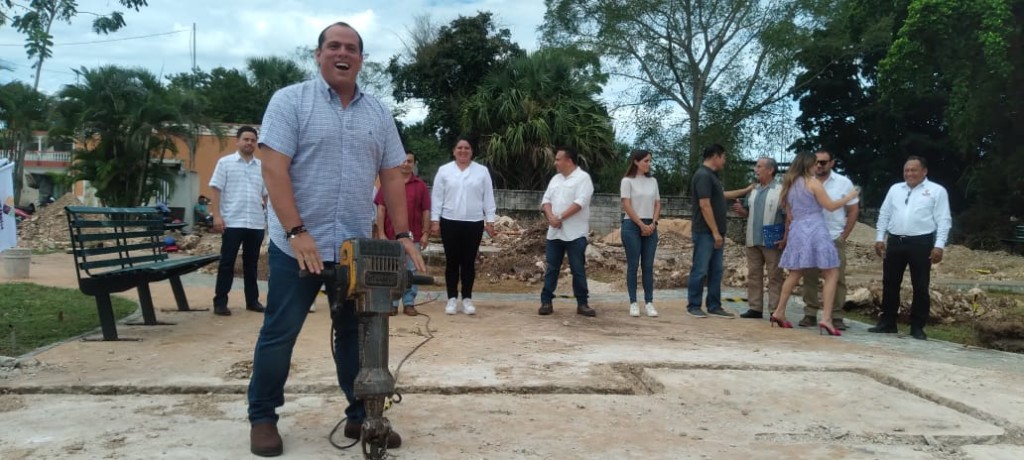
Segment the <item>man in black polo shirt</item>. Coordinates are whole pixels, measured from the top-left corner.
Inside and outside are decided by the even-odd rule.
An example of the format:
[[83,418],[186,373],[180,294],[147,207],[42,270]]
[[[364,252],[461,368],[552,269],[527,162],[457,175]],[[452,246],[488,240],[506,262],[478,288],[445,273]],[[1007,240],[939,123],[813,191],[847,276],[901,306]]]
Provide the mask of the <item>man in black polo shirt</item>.
[[[753,185],[737,190],[725,191],[719,173],[725,167],[725,148],[718,144],[713,144],[704,149],[703,162],[691,179],[690,194],[693,206],[692,211],[692,219],[693,261],[689,279],[687,314],[701,319],[710,316],[733,319],[734,315],[722,308],[721,297],[721,285],[724,269],[724,237],[726,226],[727,199],[737,199],[749,193]],[[704,282],[706,278],[708,289],[706,304],[707,313],[701,310]]]

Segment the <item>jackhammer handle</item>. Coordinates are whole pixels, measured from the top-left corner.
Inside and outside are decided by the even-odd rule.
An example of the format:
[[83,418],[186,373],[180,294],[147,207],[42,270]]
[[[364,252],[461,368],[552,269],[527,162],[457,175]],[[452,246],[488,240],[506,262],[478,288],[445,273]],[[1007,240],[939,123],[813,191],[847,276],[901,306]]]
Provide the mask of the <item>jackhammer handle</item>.
[[434,285],[434,279],[432,276],[424,275],[413,274],[411,277],[411,282],[415,285]]
[[305,278],[313,276],[319,276],[325,278],[331,278],[336,275],[334,272],[335,268],[331,267],[325,267],[319,275],[315,275],[305,269],[300,269],[298,276],[300,278]]

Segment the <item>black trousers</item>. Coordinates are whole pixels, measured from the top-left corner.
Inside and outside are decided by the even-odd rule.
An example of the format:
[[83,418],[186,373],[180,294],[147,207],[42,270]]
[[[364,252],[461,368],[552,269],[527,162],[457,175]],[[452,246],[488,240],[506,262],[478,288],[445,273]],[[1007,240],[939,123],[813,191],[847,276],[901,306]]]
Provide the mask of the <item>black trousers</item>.
[[883,263],[883,284],[882,315],[879,322],[881,325],[896,326],[900,301],[900,290],[906,268],[909,266],[913,291],[910,320],[912,327],[923,328],[929,319],[930,309],[930,298],[929,291],[931,262],[930,256],[935,240],[935,234],[908,237],[890,235],[887,241],[885,257]]
[[222,236],[221,257],[219,262],[213,303],[215,307],[228,307],[228,296],[233,283],[235,262],[240,246],[243,253],[243,276],[246,307],[257,305],[259,294],[257,280],[258,261],[260,249],[264,236],[264,230],[260,229],[236,228],[225,228]]
[[461,278],[463,299],[472,298],[472,292],[475,279],[475,262],[481,241],[484,228],[484,221],[478,221],[474,222],[451,220],[440,218],[440,231],[446,259],[445,279],[448,299],[458,297],[458,284]]

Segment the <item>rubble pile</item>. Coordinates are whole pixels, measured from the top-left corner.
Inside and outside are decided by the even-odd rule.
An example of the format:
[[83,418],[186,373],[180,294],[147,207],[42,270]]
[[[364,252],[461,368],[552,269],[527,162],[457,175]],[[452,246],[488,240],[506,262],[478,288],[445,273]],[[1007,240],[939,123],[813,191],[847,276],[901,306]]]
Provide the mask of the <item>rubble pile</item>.
[[[984,321],[1004,319],[1005,312],[1010,311],[1015,307],[1014,300],[1009,298],[991,296],[979,288],[974,288],[967,291],[960,291],[933,284],[930,290],[931,307],[930,322],[937,324],[971,323],[975,324]],[[879,281],[870,285],[854,289],[847,295],[846,310],[858,310],[872,317],[877,317],[881,314],[882,294],[882,286]],[[908,285],[901,290],[899,313],[900,321],[909,322],[912,294],[912,290]]]
[[19,247],[28,247],[38,251],[48,251],[61,250],[70,247],[70,237],[67,218],[63,208],[67,206],[73,206],[79,204],[74,195],[69,193],[64,195],[54,202],[44,207],[38,207],[36,212],[28,219],[18,224],[17,229]]

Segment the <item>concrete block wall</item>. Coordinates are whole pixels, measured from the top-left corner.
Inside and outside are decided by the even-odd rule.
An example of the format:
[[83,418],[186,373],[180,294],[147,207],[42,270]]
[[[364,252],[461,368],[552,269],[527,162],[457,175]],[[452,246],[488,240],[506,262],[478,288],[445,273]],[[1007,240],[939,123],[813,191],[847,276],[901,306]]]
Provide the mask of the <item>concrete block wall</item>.
[[[540,205],[544,191],[510,190],[495,190],[495,199],[499,215],[507,215],[517,219],[542,219]],[[622,218],[621,201],[618,194],[602,193],[595,193],[591,201],[591,217],[590,221],[591,229],[597,233],[602,234],[620,226]],[[662,196],[662,217],[673,218],[690,218],[690,207],[689,200],[684,196]]]

